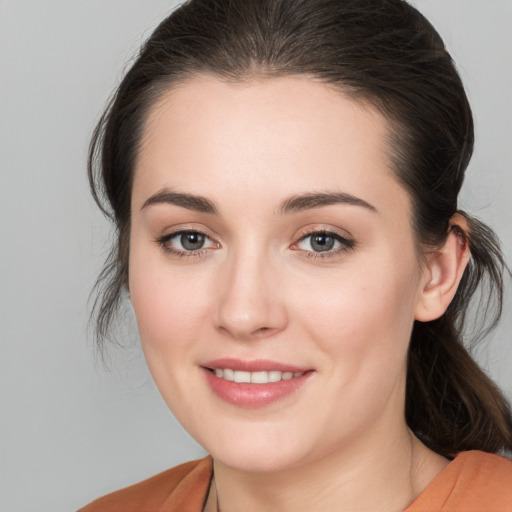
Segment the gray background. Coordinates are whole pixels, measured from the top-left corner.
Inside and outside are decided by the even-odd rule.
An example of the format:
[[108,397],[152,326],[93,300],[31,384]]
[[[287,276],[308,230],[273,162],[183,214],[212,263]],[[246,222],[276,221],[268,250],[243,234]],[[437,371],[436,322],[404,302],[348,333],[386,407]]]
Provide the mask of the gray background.
[[[85,167],[88,139],[105,102],[131,56],[158,21],[170,11],[175,2],[160,0],[0,0],[0,402],[0,512],[70,511],[107,492],[136,481],[203,453],[174,420],[150,381],[136,338],[127,350],[112,352],[109,370],[95,362],[91,338],[87,333],[88,293],[107,249],[108,227],[89,198]],[[478,147],[469,172],[461,206],[493,225],[501,236],[508,261],[512,262],[511,198],[512,194],[512,99],[512,2],[508,0],[417,0],[417,4],[440,31],[459,66],[475,111]],[[512,399],[511,304],[508,300],[503,323],[477,357]]]

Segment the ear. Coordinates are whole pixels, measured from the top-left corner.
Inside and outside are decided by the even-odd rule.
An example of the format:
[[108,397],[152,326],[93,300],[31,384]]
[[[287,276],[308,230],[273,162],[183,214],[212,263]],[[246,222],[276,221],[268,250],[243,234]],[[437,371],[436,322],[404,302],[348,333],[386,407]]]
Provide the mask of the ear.
[[422,282],[415,310],[415,319],[424,322],[436,319],[443,315],[453,298],[456,292],[464,271],[469,261],[470,254],[467,240],[468,226],[465,218],[459,214],[455,214],[451,219],[449,231],[445,244],[426,256],[426,262],[423,272]]

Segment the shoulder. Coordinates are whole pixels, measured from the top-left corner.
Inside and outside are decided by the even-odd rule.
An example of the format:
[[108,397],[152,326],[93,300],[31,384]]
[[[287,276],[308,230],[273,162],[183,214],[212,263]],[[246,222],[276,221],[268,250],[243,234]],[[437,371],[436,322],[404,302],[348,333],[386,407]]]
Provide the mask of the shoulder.
[[455,511],[476,512],[507,512],[512,511],[512,461],[499,455],[476,451],[461,452],[435,479],[411,506],[407,510],[407,512]]
[[178,511],[183,512],[187,511],[193,512],[200,511],[205,500],[210,481],[212,464],[210,456],[206,458],[185,463],[163,472],[141,482],[99,498],[78,511],[81,512],[155,512],[160,511],[165,512]]

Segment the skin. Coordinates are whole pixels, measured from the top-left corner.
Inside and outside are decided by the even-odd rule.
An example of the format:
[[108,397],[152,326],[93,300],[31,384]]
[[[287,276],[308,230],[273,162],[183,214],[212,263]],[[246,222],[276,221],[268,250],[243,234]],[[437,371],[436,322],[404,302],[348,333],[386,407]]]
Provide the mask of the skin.
[[[163,398],[187,431],[213,455],[221,511],[404,510],[448,463],[425,447],[408,430],[403,416],[407,351],[414,319],[427,320],[440,316],[451,300],[467,260],[467,250],[452,233],[444,246],[426,255],[418,255],[411,226],[411,198],[393,176],[385,141],[389,126],[381,113],[305,76],[227,83],[210,76],[198,76],[166,92],[152,109],[144,133],[133,182],[129,288],[147,362]],[[311,369],[312,375],[298,391],[264,407],[249,409],[226,403],[210,390],[200,368],[202,363],[224,356],[246,360],[269,359]],[[318,193],[349,194],[372,206],[340,203],[281,213],[283,203],[296,195]],[[146,203],[162,191],[202,196],[215,205],[216,214],[164,202]],[[172,234],[184,229],[195,230],[209,237],[202,251],[187,251]],[[327,231],[346,238],[324,253],[314,252],[309,232]],[[216,510],[215,491],[212,487],[206,510]]]

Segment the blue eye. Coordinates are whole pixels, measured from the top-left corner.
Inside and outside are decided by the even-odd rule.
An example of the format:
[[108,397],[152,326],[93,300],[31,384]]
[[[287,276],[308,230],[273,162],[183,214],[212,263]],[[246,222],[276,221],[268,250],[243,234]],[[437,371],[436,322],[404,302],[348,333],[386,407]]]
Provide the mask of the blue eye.
[[301,250],[316,253],[337,253],[337,252],[352,248],[354,246],[354,242],[336,233],[331,232],[319,231],[320,232],[315,232],[302,237],[296,245],[297,248]]

